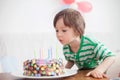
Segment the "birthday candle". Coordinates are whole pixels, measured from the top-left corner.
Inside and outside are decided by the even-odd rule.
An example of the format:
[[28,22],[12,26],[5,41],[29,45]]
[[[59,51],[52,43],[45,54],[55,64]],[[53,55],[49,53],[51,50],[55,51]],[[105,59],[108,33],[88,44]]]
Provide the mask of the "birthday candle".
[[40,59],[42,59],[41,54],[41,47],[40,50]]
[[42,47],[42,56],[40,56],[44,58],[44,49]]
[[44,56],[43,53],[43,49],[44,48],[40,49],[40,64],[44,63],[43,62],[42,56],[43,57]]
[[58,59],[58,46],[56,44],[56,59]]
[[50,57],[52,60],[52,49],[51,47]]
[[36,53],[34,49],[34,57],[36,60]]

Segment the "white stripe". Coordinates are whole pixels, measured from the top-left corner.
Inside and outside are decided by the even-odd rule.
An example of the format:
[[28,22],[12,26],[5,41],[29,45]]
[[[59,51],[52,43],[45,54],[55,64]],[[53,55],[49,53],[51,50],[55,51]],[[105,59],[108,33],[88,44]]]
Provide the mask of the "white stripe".
[[93,51],[84,51],[86,52],[82,52],[78,55],[81,56],[83,56],[89,54],[93,53],[91,52]]
[[97,57],[99,60],[99,56],[100,57],[102,53],[105,48],[103,45],[99,51],[98,52]]
[[64,52],[69,52],[69,49],[64,49],[63,52],[66,53]]
[[93,49],[94,49],[94,46],[90,45],[88,46],[84,46],[83,45],[82,50]]
[[70,54],[65,54],[66,57],[70,57],[72,55]]
[[75,59],[71,57],[70,56],[70,60],[75,61]]
[[83,67],[84,62],[80,62],[80,63]]
[[84,44],[88,44],[89,42],[89,41],[85,39],[84,42]]
[[65,44],[64,48],[68,48],[70,46],[66,45]]
[[94,50],[95,54],[99,48],[102,44],[98,44]]
[[81,61],[85,60],[89,58],[93,58],[95,56],[93,55],[89,55],[91,56],[86,56],[79,59]]
[[108,49],[104,52],[103,57],[104,55],[103,60],[106,56],[110,51]]

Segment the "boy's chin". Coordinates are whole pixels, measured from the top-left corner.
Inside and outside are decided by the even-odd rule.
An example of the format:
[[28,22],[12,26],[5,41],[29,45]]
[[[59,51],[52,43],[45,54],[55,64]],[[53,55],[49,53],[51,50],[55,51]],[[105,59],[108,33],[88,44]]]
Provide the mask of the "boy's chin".
[[63,45],[67,45],[65,43],[61,43]]
[[60,43],[63,45],[68,45],[70,43]]
[[68,43],[64,43],[60,42],[62,45],[66,45]]

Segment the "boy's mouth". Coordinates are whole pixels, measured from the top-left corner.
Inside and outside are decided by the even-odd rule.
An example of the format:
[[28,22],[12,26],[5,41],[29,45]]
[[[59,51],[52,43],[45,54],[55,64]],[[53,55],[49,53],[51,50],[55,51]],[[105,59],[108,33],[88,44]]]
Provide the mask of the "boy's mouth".
[[58,40],[61,42],[62,42],[62,40]]
[[63,40],[61,39],[59,39],[60,43],[63,43]]

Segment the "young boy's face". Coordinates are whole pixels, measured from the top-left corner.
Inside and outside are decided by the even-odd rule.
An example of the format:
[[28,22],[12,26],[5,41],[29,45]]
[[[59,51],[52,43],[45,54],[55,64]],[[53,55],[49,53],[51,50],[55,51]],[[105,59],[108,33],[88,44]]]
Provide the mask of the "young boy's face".
[[73,29],[74,28],[71,28],[67,26],[64,25],[63,18],[60,18],[57,22],[55,27],[56,31],[56,35],[61,44],[65,45],[66,44],[67,44],[72,41],[75,37],[75,33]]

